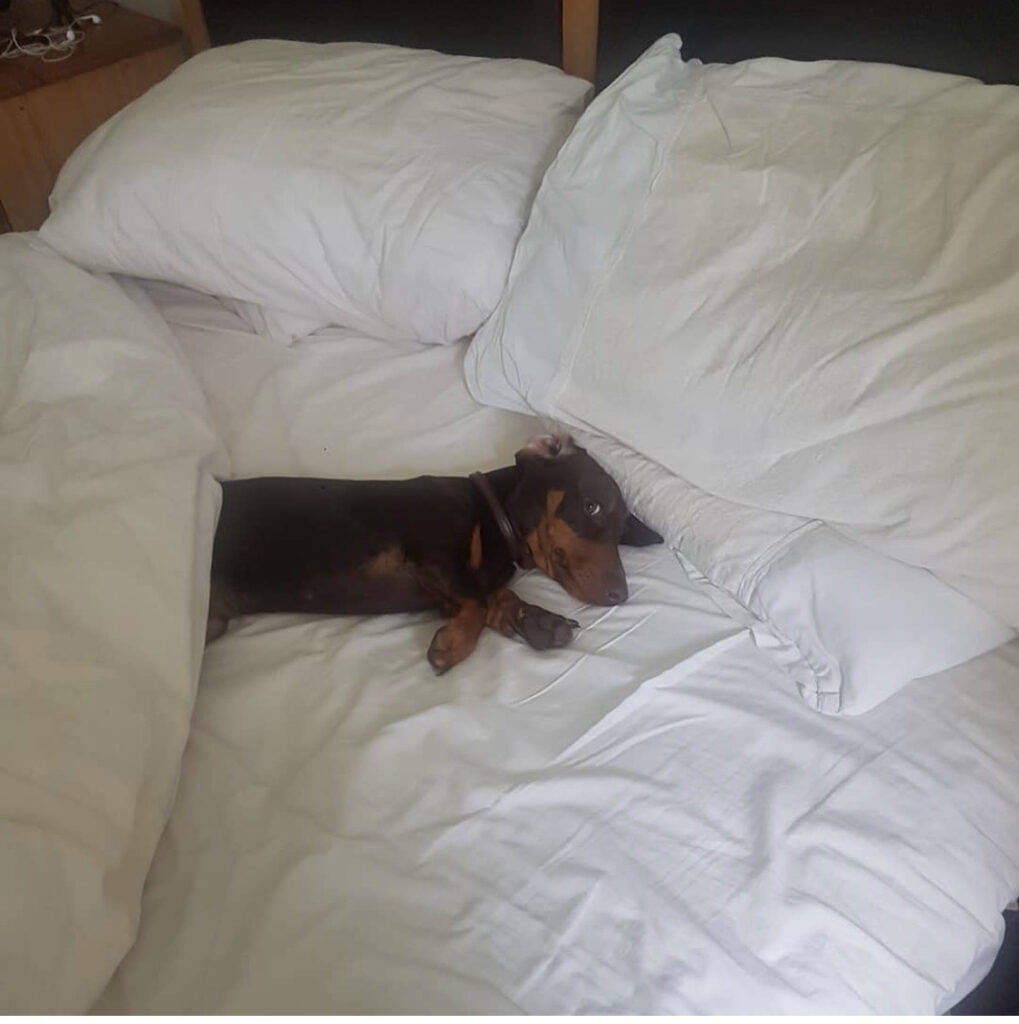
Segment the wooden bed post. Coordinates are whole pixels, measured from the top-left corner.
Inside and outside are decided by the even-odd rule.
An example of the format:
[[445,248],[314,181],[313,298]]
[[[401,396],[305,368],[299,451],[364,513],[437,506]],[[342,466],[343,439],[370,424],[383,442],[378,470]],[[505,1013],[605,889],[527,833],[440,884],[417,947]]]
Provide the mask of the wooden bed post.
[[562,0],[562,54],[563,68],[567,73],[594,82],[596,73],[599,18],[599,0]]
[[195,54],[209,48],[210,42],[201,0],[176,0],[178,12],[178,21],[187,40],[191,53]]

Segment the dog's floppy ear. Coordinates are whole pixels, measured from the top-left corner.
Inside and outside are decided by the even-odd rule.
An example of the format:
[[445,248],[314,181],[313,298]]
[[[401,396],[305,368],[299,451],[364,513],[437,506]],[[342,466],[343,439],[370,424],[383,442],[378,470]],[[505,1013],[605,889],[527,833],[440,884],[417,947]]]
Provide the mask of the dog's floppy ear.
[[519,463],[522,459],[533,458],[551,459],[561,456],[572,454],[578,450],[572,438],[567,435],[548,434],[532,437],[525,446],[516,453],[516,459]]
[[641,547],[662,543],[662,537],[631,514],[628,514],[619,543],[626,546]]

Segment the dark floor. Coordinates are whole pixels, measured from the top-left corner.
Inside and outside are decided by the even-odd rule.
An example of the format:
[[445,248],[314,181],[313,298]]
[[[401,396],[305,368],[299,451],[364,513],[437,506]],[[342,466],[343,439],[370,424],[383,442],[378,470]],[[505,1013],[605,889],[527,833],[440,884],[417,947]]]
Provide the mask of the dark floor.
[[1019,913],[1006,913],[1006,934],[1004,942],[990,974],[977,988],[951,1011],[952,1015],[1019,1015]]

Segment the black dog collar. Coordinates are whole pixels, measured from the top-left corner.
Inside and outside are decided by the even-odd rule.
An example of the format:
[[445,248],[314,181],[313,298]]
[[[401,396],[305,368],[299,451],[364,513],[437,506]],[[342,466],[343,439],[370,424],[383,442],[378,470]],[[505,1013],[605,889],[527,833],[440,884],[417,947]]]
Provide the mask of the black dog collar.
[[469,479],[473,482],[487,502],[492,512],[499,530],[509,549],[514,563],[523,568],[530,568],[533,564],[529,552],[518,536],[506,512],[499,501],[487,477],[481,471],[470,474]]

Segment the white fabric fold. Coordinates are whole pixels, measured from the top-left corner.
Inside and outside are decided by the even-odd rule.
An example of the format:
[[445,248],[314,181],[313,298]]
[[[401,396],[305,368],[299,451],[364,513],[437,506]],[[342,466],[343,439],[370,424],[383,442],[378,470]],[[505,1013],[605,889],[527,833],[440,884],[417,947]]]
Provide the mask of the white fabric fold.
[[164,321],[133,303],[112,280],[87,274],[26,236],[0,237],[0,321],[3,325],[4,400],[0,418],[0,1009],[7,1012],[82,1012],[88,1009],[135,939],[143,883],[175,793],[203,651],[209,563],[220,494],[212,473],[227,472],[226,455],[210,423],[201,390],[191,376]]

